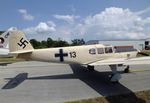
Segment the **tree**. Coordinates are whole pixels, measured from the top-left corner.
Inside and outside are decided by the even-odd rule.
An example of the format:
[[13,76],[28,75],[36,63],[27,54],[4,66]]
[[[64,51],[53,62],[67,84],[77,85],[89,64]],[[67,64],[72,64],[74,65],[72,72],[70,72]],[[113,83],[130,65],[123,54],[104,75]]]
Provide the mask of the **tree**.
[[30,42],[32,44],[33,48],[37,49],[42,48],[41,43],[35,39],[31,39]]
[[58,41],[53,41],[53,45],[51,46],[56,47],[62,47],[69,46],[68,42],[60,40]]
[[73,41],[72,39],[72,44],[70,44],[74,46],[77,45],[81,45],[85,44],[85,43],[84,39],[74,39]]
[[43,40],[42,42],[41,40],[41,44],[42,48],[47,48],[48,46],[47,45],[47,41]]
[[56,48],[57,47],[62,47],[69,46],[68,42],[60,40],[58,41],[57,42]]
[[[42,42],[35,40],[37,39],[31,39],[30,42],[35,49],[44,48],[57,47],[63,47],[71,45],[67,42],[68,41],[58,40],[54,40],[50,38],[47,38],[46,42],[45,40],[41,41]],[[72,44],[70,44],[73,46],[77,45],[81,45],[85,44],[85,41],[82,39],[74,39],[73,41],[72,39]]]
[[48,49],[49,47],[53,47],[54,42],[51,38],[47,38],[47,45]]

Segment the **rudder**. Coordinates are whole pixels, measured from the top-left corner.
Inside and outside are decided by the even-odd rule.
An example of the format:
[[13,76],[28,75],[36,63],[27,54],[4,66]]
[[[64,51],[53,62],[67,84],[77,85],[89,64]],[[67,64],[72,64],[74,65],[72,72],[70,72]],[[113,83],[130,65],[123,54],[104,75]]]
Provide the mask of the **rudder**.
[[34,50],[32,46],[25,36],[23,32],[18,30],[12,30],[14,31],[10,31],[11,36],[10,34],[9,45],[10,54],[11,53],[17,54],[21,53],[25,53],[32,52]]

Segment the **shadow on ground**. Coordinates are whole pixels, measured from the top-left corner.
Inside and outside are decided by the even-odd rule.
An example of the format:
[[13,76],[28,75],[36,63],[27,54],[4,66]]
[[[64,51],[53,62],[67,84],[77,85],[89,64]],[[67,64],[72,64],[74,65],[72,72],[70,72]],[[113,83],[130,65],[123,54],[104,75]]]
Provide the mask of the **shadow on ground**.
[[25,80],[27,79],[28,75],[28,73],[21,73],[16,76],[17,77],[11,78],[5,78],[9,80],[9,81],[6,85],[1,88],[4,89],[12,89],[16,87],[20,84]]
[[12,64],[12,62],[0,62],[0,66],[7,66],[8,64]]
[[[108,75],[112,73],[110,72],[106,72],[90,71],[86,70],[86,68],[79,65],[70,65],[71,68],[73,72],[73,74],[56,75],[46,76],[32,77],[28,77],[28,73],[23,73],[19,74],[15,77],[13,78],[5,78],[9,80],[11,80],[1,89],[12,89],[18,86],[25,80],[38,80],[45,79],[43,80],[58,79],[79,79],[85,83],[94,90],[98,93],[103,96],[108,96],[106,98],[109,103],[145,103],[145,101],[139,98],[137,98],[135,94],[130,90],[126,87],[124,86],[120,83],[113,83],[109,82],[109,80]],[[112,95],[125,94],[128,93],[130,94],[128,96],[124,95],[122,95],[118,97],[115,97]],[[133,98],[129,101],[121,101],[126,98],[130,98],[131,97]]]

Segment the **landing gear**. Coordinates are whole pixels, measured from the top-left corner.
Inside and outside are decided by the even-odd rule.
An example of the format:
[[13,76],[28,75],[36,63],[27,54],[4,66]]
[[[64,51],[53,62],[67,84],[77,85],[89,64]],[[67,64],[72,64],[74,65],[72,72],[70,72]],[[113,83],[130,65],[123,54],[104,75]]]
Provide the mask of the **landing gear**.
[[121,75],[117,72],[117,65],[109,65],[112,71],[112,73],[109,78],[110,78],[110,81],[113,82],[117,82],[121,79]]
[[92,66],[88,65],[87,68],[89,71],[94,71],[94,66]]
[[124,73],[129,73],[130,71],[130,69],[128,68],[130,68],[128,64],[127,66],[124,70]]

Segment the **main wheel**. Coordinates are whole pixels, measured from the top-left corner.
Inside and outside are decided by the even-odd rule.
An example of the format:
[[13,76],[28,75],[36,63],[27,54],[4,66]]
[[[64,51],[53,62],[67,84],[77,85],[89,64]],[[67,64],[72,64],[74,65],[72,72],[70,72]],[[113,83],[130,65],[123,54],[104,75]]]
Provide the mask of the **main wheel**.
[[129,65],[124,69],[124,73],[129,73],[130,71],[129,67],[130,69]]
[[94,66],[92,66],[88,65],[87,68],[89,71],[94,71]]

